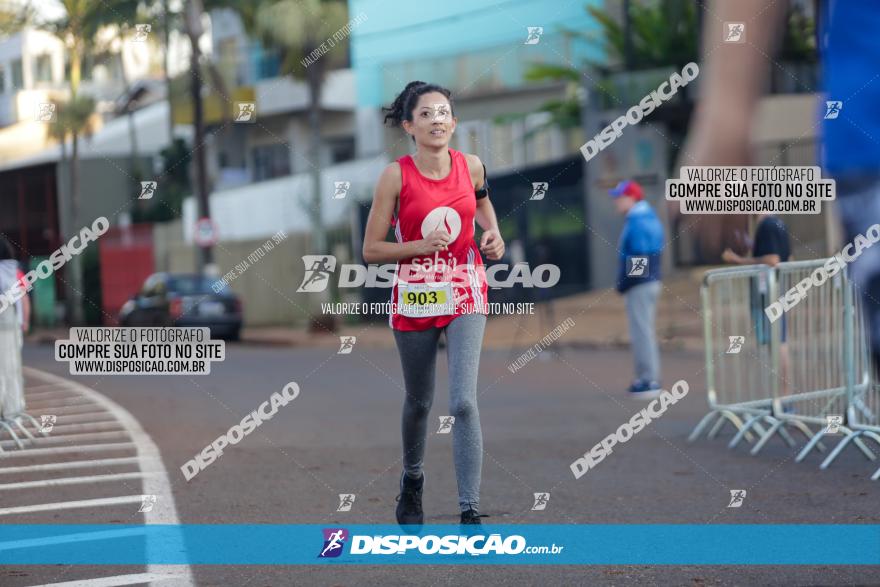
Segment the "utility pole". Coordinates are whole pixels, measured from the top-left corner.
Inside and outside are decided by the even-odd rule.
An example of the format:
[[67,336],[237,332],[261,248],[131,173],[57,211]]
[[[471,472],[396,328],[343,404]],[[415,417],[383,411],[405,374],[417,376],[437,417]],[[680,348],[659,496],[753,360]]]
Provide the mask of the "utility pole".
[[632,70],[633,53],[631,27],[630,8],[630,0],[624,0],[623,5],[623,20],[624,50],[624,69],[628,72]]
[[169,0],[162,0],[163,11],[164,61],[163,72],[168,104],[169,105],[168,126],[169,147],[174,143],[174,121],[172,103],[172,94],[171,79],[169,69],[171,61],[170,56],[170,32],[171,18],[169,12]]
[[[193,149],[196,177],[196,192],[198,204],[198,213],[199,219],[210,218],[205,151],[204,113],[202,99],[202,85],[200,73],[200,56],[199,39],[203,32],[201,21],[203,9],[201,0],[187,0],[185,20],[187,33],[190,39],[192,49],[190,58],[191,96],[193,108],[194,142]],[[198,257],[198,273],[203,274],[206,267],[213,263],[213,251],[211,245],[199,246],[200,253]]]

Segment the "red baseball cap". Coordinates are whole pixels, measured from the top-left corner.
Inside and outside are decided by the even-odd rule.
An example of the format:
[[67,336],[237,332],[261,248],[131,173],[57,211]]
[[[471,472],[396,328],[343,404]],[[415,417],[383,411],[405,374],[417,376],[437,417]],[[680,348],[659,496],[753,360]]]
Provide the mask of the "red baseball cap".
[[609,194],[614,198],[622,196],[627,196],[632,198],[637,201],[644,199],[644,194],[642,186],[633,180],[623,180],[614,189],[609,190]]

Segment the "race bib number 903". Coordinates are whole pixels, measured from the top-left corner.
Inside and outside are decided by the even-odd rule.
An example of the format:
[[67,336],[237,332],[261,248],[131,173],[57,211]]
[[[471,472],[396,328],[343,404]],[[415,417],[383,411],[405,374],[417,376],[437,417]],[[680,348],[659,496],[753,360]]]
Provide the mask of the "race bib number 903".
[[410,317],[425,317],[447,315],[454,313],[452,289],[452,284],[448,282],[413,284],[400,282],[398,286],[399,295],[398,308],[400,315]]

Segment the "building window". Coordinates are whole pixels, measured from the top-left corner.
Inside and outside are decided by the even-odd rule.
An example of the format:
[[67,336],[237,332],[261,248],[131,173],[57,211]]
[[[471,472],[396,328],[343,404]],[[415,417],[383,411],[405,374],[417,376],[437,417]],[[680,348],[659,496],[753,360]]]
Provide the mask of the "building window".
[[276,49],[270,49],[260,48],[257,55],[258,63],[258,79],[270,79],[279,76],[281,71],[282,61],[280,51]]
[[17,59],[12,62],[12,90],[20,90],[24,89],[23,84],[23,80],[22,59]]
[[549,161],[563,154],[556,152],[554,141],[559,131],[555,126],[546,126],[552,118],[550,112],[540,112],[527,115],[525,119],[525,131],[531,138],[525,143],[526,151],[526,157],[528,161],[537,162]]
[[489,155],[488,160],[493,168],[502,168],[523,163],[517,156],[518,152],[517,143],[521,142],[521,137],[518,137],[515,128],[517,121],[511,123],[496,124],[491,126],[491,141],[492,147],[487,150]]
[[257,146],[252,149],[253,165],[253,175],[254,181],[261,181],[284,176],[291,175],[289,149],[287,144],[274,144]]
[[485,121],[479,120],[471,121],[459,123],[454,137],[458,136],[457,140],[458,150],[469,153],[476,154],[489,165],[490,149],[489,140],[488,125]]
[[335,164],[351,160],[355,158],[355,141],[354,137],[344,137],[346,138],[331,139],[326,141],[330,154],[330,158],[331,164]]
[[52,83],[52,71],[50,54],[36,56],[34,63],[34,78],[35,82],[45,82]]

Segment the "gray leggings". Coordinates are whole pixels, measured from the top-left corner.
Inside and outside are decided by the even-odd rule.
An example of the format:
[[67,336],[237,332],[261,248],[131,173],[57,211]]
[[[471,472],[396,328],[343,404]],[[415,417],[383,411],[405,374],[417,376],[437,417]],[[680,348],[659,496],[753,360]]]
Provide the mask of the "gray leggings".
[[[482,458],[482,437],[476,398],[479,361],[487,316],[480,314],[464,314],[456,318],[445,327],[450,390],[449,399],[449,415],[455,418],[452,428],[454,461],[458,485],[459,503],[462,511],[478,508]],[[406,391],[402,420],[403,456],[404,468],[408,476],[416,478],[421,475],[426,442],[429,412],[433,402],[435,383],[435,371],[438,342],[442,329],[432,328],[424,331],[393,331],[401,360]],[[433,430],[440,429],[439,417]]]

